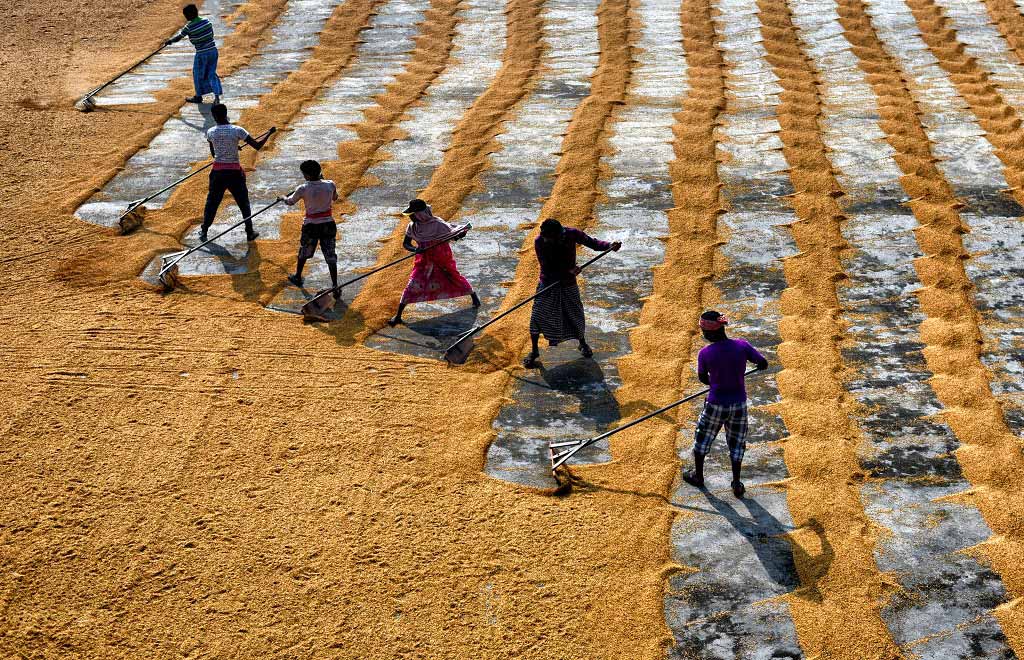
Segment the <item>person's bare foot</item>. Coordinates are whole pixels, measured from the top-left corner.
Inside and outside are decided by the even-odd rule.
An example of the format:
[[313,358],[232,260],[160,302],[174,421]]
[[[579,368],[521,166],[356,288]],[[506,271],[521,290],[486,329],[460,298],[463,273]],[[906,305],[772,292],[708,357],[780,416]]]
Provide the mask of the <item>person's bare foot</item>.
[[390,319],[387,322],[389,326],[394,327],[398,325],[403,323],[401,316],[395,316]]
[[539,353],[531,352],[523,361],[524,367],[530,369],[539,367],[538,357],[539,359]]
[[479,298],[477,293],[475,291],[470,294],[471,296],[472,303],[474,307],[479,307],[481,306],[481,302]]
[[579,350],[584,358],[591,358],[593,355],[593,351],[591,347],[585,342],[581,342],[579,346]]
[[736,480],[731,482],[731,485],[734,496],[739,499],[742,499],[745,493],[745,485],[740,481]]

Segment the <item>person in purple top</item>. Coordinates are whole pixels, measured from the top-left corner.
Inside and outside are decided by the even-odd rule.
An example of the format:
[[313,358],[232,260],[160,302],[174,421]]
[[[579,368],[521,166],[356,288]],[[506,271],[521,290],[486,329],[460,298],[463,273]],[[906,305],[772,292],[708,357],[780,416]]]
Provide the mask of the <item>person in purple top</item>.
[[768,361],[744,339],[728,339],[725,330],[728,319],[716,311],[708,311],[701,315],[699,324],[705,339],[710,343],[698,353],[698,379],[709,386],[710,390],[698,420],[693,451],[695,468],[683,474],[684,481],[698,488],[704,488],[704,460],[720,429],[725,425],[732,470],[732,491],[737,498],[742,498],[746,488],[740,480],[743,456],[745,452],[748,421],[744,377],[747,362],[753,362],[760,371],[768,368]]
[[531,352],[523,362],[527,368],[536,368],[539,355],[538,341],[542,334],[552,346],[569,339],[578,339],[580,352],[589,359],[594,353],[585,340],[585,317],[576,277],[580,270],[576,263],[576,247],[580,244],[597,251],[620,250],[621,242],[607,242],[596,239],[575,228],[565,228],[557,220],[549,218],[542,223],[539,235],[535,241],[535,249],[540,266],[540,278],[537,291],[555,283],[559,284],[536,298],[533,303],[530,322]]

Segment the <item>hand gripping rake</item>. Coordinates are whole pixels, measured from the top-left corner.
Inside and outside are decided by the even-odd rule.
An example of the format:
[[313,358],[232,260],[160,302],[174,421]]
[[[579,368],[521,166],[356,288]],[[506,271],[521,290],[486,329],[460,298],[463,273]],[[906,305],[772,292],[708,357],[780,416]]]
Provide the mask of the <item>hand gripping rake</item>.
[[[474,346],[474,336],[489,326],[517,310],[549,290],[561,284],[560,280],[549,285],[488,321],[469,330],[459,337],[456,342],[445,350],[444,359],[450,364],[460,365],[465,363]],[[579,267],[580,272],[613,250],[609,249],[600,253]]]
[[[552,472],[554,472],[580,450],[612,435],[618,433],[709,392],[711,388],[706,388],[696,393],[690,395],[616,428],[589,439],[562,442],[550,443],[548,449]],[[745,377],[759,370],[755,368],[745,372]]]
[[97,106],[93,97],[101,91],[119,79],[144,63],[168,46],[166,40],[159,48],[144,57],[108,81],[90,91],[75,103],[75,108],[83,112],[91,112]]
[[161,268],[158,274],[158,278],[163,285],[166,292],[171,291],[179,283],[177,263],[186,257],[218,239],[248,221],[282,202],[282,197],[278,199],[239,221],[215,236],[193,247],[186,250],[161,256]]
[[[212,160],[198,169],[180,178],[158,191],[146,197],[132,201],[118,219],[118,222],[122,235],[129,234],[143,224],[146,212],[145,203],[172,189],[187,180],[210,168],[214,164]],[[255,138],[259,140],[274,133],[277,128],[272,128]],[[243,144],[241,149],[247,145]]]
[[[323,289],[301,307],[301,312],[305,321],[327,321],[324,314],[334,307],[335,301],[334,295],[328,295],[339,293],[345,287],[416,256],[418,252],[414,252],[378,267],[342,283],[332,288]],[[437,240],[423,250],[451,241],[465,235],[472,227],[471,222],[457,227],[449,234]]]

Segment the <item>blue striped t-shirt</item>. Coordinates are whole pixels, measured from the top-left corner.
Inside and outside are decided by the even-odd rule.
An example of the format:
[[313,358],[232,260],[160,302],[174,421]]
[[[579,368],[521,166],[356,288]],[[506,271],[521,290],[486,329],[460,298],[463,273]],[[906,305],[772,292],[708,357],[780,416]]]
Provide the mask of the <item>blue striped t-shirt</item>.
[[205,52],[216,48],[213,26],[209,20],[204,18],[197,18],[192,20],[182,28],[179,33],[179,37],[188,37],[197,52]]

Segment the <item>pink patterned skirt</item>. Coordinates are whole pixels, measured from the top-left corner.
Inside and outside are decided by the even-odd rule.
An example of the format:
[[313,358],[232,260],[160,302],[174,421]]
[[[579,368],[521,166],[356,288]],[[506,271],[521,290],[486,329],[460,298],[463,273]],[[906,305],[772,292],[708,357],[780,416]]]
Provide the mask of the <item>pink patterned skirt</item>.
[[402,304],[448,299],[469,295],[473,290],[471,284],[458,271],[450,246],[445,242],[415,256],[413,269],[410,278],[401,298]]

